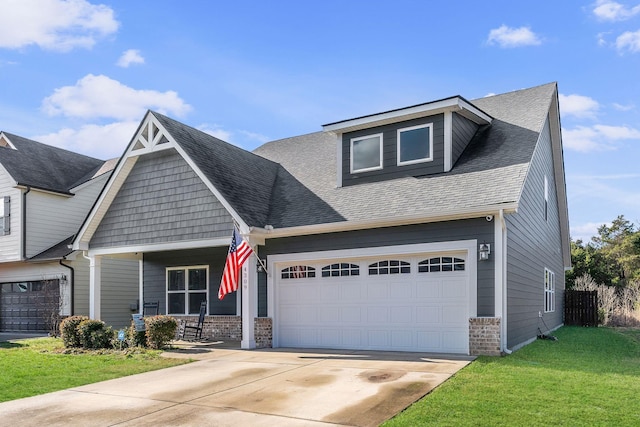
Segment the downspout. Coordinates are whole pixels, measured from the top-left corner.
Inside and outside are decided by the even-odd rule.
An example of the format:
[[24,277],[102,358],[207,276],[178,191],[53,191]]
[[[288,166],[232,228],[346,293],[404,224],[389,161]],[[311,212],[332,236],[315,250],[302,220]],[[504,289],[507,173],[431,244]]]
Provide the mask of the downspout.
[[502,246],[502,255],[501,264],[502,272],[501,276],[502,284],[501,282],[502,290],[502,311],[501,334],[501,343],[502,351],[506,354],[510,354],[513,352],[507,348],[507,281],[506,277],[507,241],[507,229],[504,214],[504,210],[500,209],[499,213],[500,225],[502,229],[502,240],[500,243]]
[[31,190],[31,186],[26,186],[26,191],[22,195],[22,259],[24,260],[28,259],[26,254],[27,252],[26,244],[27,234],[27,228],[26,224],[27,220],[27,195]]
[[67,265],[63,263],[63,259],[66,261],[66,257],[58,261],[60,265],[69,269],[70,271],[70,287],[69,285],[70,293],[70,315],[74,316],[74,287],[75,271],[73,267],[69,265]]

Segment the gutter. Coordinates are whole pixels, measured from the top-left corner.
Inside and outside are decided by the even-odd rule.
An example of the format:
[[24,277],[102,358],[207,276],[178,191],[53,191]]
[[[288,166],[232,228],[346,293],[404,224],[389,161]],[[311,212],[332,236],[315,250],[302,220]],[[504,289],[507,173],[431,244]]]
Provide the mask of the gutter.
[[62,260],[66,260],[66,257],[63,257],[63,259],[60,259],[59,262],[60,265],[69,269],[70,271],[69,287],[70,291],[70,315],[73,316],[74,314],[74,299],[75,301],[74,294],[75,272],[74,268],[72,266],[64,264]]
[[27,195],[31,190],[31,186],[26,186],[26,191],[22,195],[22,261],[27,259],[26,251],[27,252],[26,244],[27,236],[27,228],[26,224],[27,220]]

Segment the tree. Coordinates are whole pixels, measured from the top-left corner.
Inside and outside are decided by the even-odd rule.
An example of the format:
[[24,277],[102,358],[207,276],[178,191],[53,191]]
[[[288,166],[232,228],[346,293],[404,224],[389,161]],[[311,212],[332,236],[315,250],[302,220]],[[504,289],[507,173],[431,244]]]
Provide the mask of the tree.
[[593,247],[598,250],[606,261],[607,267],[611,276],[611,284],[624,287],[634,280],[640,278],[640,232],[633,223],[628,220],[622,214],[612,222],[611,226],[603,225],[598,228],[598,235],[592,238]]

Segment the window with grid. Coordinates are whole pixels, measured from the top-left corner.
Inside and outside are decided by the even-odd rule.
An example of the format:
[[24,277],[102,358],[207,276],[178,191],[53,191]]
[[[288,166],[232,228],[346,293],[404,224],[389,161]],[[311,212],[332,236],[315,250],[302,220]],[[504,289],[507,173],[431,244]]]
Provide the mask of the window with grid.
[[386,260],[370,264],[368,268],[370,275],[375,275],[398,274],[406,274],[411,272],[410,263],[405,261],[395,260]]
[[460,258],[452,257],[433,257],[419,262],[418,266],[418,270],[420,273],[433,272],[464,271],[465,269],[465,260]]
[[312,278],[316,277],[315,268],[310,266],[298,265],[300,266],[293,266],[286,268],[281,271],[281,279],[293,279],[308,278]]
[[359,266],[355,264],[343,263],[333,263],[335,264],[328,265],[322,268],[322,277],[330,277],[353,276],[359,276]]
[[168,314],[181,315],[198,314],[200,309],[200,303],[207,300],[208,284],[208,266],[194,266],[192,267],[177,267],[167,268],[166,272],[167,288],[167,308]]
[[555,273],[546,268],[545,267],[544,278],[544,309],[545,313],[551,312],[555,311]]

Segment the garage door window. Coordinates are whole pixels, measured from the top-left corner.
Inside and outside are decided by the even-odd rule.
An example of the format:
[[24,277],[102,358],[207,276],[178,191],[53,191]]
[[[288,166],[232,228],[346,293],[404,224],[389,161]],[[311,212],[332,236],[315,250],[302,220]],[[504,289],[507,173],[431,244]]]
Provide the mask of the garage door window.
[[465,269],[465,260],[460,258],[450,257],[435,257],[419,262],[418,266],[418,270],[420,273],[437,272],[464,271]]
[[308,266],[304,266],[294,266],[283,269],[281,273],[281,279],[290,279],[311,278],[316,278],[315,268]]
[[410,263],[405,261],[393,260],[387,260],[374,263],[369,265],[369,275],[375,275],[398,274],[407,274],[411,272]]
[[354,276],[359,276],[359,266],[355,264],[343,263],[333,263],[335,264],[328,265],[322,268],[322,277],[331,277]]

